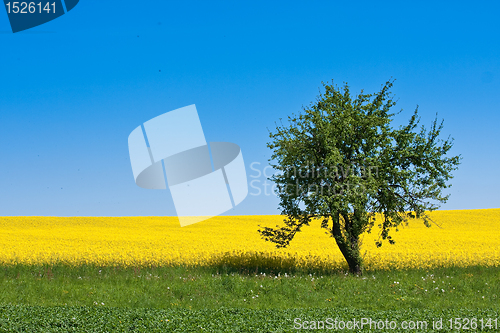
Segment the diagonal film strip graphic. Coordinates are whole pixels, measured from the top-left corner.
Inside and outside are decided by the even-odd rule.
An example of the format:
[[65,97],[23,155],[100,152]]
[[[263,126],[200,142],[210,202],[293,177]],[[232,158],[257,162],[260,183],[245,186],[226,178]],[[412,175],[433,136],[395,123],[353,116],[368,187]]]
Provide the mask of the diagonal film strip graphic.
[[132,131],[128,139],[129,152],[134,178],[137,185],[147,189],[170,189],[174,204],[181,226],[189,225],[220,214],[232,208],[242,202],[248,194],[247,178],[243,159],[240,147],[234,143],[224,142],[211,142],[207,144],[195,105],[190,105],[158,116],[146,122]]
[[18,1],[4,0],[5,7],[13,33],[14,33],[32,28],[48,22],[61,16],[73,9],[78,4],[79,0],[50,0],[22,1]]

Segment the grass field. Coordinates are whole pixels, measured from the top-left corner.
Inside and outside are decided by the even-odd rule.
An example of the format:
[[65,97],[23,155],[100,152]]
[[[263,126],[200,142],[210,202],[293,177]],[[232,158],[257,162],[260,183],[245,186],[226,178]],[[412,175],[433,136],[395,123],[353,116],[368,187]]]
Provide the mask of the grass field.
[[[499,310],[478,310],[456,309],[444,310],[439,312],[415,309],[402,309],[394,311],[367,311],[360,309],[349,309],[341,308],[266,310],[234,309],[221,308],[217,310],[151,309],[100,308],[96,307],[49,307],[27,306],[2,306],[0,310],[0,330],[18,332],[180,332],[259,332],[263,333],[278,332],[300,332],[297,322],[303,326],[307,320],[307,327],[321,327],[321,322],[325,323],[325,328],[318,331],[339,332],[460,332],[480,331],[487,332],[498,332],[498,327],[492,318],[499,318]],[[346,323],[355,319],[359,321],[363,318],[372,318],[373,322],[389,320],[397,325],[395,329],[369,329],[368,325],[360,329],[329,329],[328,318],[338,321]],[[477,318],[478,329],[450,329],[450,325],[456,326],[455,318]],[[404,322],[408,325],[420,325],[419,329],[401,329]],[[442,329],[432,329],[433,322],[437,322],[442,318]]]
[[[151,332],[297,332],[297,322],[318,325],[327,318],[342,320],[369,318],[398,322],[413,320],[426,321],[430,325],[441,317],[444,321],[443,329],[426,328],[412,331],[425,332],[455,331],[458,324],[453,318],[484,320],[477,331],[499,332],[500,294],[500,209],[466,211],[438,211],[431,216],[437,224],[428,229],[415,220],[395,234],[396,245],[385,244],[378,250],[374,245],[376,233],[365,235],[363,246],[367,268],[362,276],[346,275],[344,263],[333,241],[316,225],[306,228],[289,249],[279,250],[261,240],[256,231],[259,225],[277,225],[281,218],[277,216],[219,217],[181,229],[174,218],[84,218],[0,217],[0,284],[0,331],[33,331],[56,332],[81,331],[97,332],[132,331]],[[407,331],[398,327],[390,332]]]
[[[500,327],[495,326],[500,318],[500,267],[481,267],[392,270],[377,270],[359,277],[344,274],[340,271],[326,275],[318,275],[301,272],[291,275],[263,273],[253,274],[238,273],[231,269],[166,267],[158,268],[119,268],[88,266],[31,266],[3,266],[0,281],[3,288],[0,298],[0,330],[23,331],[26,327],[31,331],[58,332],[76,331],[107,332],[119,331],[196,332],[293,332],[296,317],[303,321],[324,321],[329,318],[345,321],[364,318],[393,321],[399,325],[404,321],[425,321],[430,323],[442,318],[446,324],[450,319],[461,318],[490,320],[491,327],[486,327],[483,331],[498,332]],[[433,332],[429,327],[417,332]],[[405,330],[389,330],[396,333]],[[452,331],[445,328],[439,332]]]
[[13,304],[55,306],[78,306],[158,308],[215,309],[222,307],[260,309],[315,308],[331,308],[348,307],[369,310],[396,310],[401,308],[438,309],[454,308],[458,304],[466,308],[499,308],[500,286],[500,268],[469,267],[465,268],[437,268],[429,270],[411,270],[373,271],[358,277],[339,272],[322,275],[302,273],[288,274],[242,274],[229,270],[221,271],[211,268],[115,268],[88,266],[74,267],[62,266],[19,266],[4,267],[0,274],[3,291],[0,295],[0,304]]

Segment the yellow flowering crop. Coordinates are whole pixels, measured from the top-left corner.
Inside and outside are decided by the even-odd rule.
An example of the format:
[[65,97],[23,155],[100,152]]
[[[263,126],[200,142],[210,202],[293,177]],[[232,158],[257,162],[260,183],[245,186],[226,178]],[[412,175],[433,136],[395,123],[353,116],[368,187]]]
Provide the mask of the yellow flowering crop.
[[[40,264],[63,263],[74,265],[85,264],[135,266],[166,266],[173,265],[196,266],[225,264],[238,267],[273,267],[284,269],[294,266],[314,268],[332,268],[345,267],[344,260],[333,239],[325,234],[325,230],[320,228],[318,220],[302,230],[286,249],[276,249],[273,244],[262,240],[257,232],[258,226],[275,226],[282,223],[282,216],[227,216],[217,217],[189,226],[181,228],[176,217],[0,217],[0,264]],[[500,209],[437,211],[430,216],[439,226],[425,227],[421,221],[413,221],[393,234],[396,244],[392,246],[386,242],[381,248],[376,248],[375,241],[378,236],[378,228],[363,236],[362,251],[367,269],[388,268],[483,265],[500,266]]]

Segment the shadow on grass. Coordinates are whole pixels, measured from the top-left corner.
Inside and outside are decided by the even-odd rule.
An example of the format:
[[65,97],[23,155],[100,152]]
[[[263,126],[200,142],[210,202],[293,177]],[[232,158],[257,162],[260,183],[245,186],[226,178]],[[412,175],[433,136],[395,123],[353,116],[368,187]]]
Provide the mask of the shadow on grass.
[[226,253],[222,256],[214,259],[207,263],[205,267],[215,273],[237,273],[241,275],[258,275],[264,273],[268,275],[289,274],[313,274],[332,275],[345,274],[348,270],[347,264],[332,263],[327,265],[321,264],[316,264],[316,258],[311,256],[307,262],[298,259],[292,256],[278,257],[262,252],[248,252],[246,253]]

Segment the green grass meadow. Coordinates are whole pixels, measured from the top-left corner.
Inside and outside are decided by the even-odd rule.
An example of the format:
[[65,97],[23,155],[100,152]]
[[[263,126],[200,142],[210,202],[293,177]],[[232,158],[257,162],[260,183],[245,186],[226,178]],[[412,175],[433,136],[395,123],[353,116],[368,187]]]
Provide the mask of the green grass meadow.
[[[305,272],[239,271],[228,268],[185,268],[181,267],[131,268],[83,266],[17,266],[1,266],[0,277],[2,288],[0,295],[0,331],[25,332],[116,332],[291,332],[314,329],[322,331],[336,331],[328,327],[326,319],[349,320],[365,318],[393,321],[399,325],[401,321],[426,321],[430,327],[411,331],[429,332],[460,331],[500,331],[499,321],[500,267],[439,268],[426,270],[370,271],[360,276],[352,276],[342,271],[324,272]],[[399,327],[395,329],[371,329],[365,328],[347,330],[352,332],[389,331],[393,332],[404,331]],[[431,323],[441,318],[444,324],[442,329],[432,329]],[[458,330],[459,326],[474,326],[472,318],[483,321],[474,328]]]

